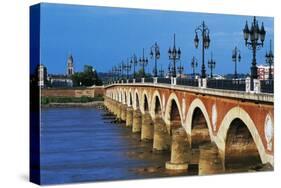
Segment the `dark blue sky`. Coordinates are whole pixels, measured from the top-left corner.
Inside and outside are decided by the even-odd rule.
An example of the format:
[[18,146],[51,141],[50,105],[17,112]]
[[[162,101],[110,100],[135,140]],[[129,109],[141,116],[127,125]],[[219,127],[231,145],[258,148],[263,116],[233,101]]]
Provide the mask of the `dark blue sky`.
[[[84,64],[90,64],[100,72],[107,72],[111,70],[112,66],[118,64],[123,60],[125,61],[135,53],[138,57],[142,55],[142,48],[144,48],[148,58],[150,48],[155,41],[160,45],[161,56],[159,62],[166,71],[169,60],[167,51],[173,42],[173,34],[176,33],[176,45],[181,48],[182,54],[181,61],[185,68],[184,73],[192,73],[190,63],[192,56],[196,56],[201,66],[201,48],[195,49],[193,41],[195,29],[204,19],[210,31],[211,42],[210,47],[206,52],[206,60],[210,59],[211,51],[217,64],[217,66],[213,73],[225,74],[234,72],[234,64],[231,60],[232,49],[236,46],[241,50],[242,59],[238,66],[238,72],[246,73],[250,72],[252,54],[250,50],[246,47],[244,43],[242,30],[247,19],[250,24],[254,18],[251,16],[239,16],[216,14],[147,10],[119,8],[108,8],[104,7],[50,4],[42,4],[41,9],[41,61],[48,69],[48,73],[66,73],[66,66],[67,56],[71,53],[74,59],[75,71],[81,71]],[[269,47],[269,40],[274,38],[273,18],[267,17],[257,17],[260,26],[263,21],[267,33],[264,47],[257,52],[257,60],[258,64],[264,64],[265,60],[264,56]],[[154,61],[150,60],[147,69],[151,72]]]

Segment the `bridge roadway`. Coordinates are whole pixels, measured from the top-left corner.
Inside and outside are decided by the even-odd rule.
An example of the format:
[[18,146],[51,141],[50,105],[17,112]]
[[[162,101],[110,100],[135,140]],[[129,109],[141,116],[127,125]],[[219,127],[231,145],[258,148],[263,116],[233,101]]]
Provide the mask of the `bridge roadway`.
[[165,152],[171,152],[171,160],[166,162],[166,168],[170,170],[185,170],[191,165],[198,165],[199,174],[210,174],[231,171],[235,171],[235,169],[256,169],[266,165],[273,168],[274,150],[274,140],[273,136],[274,118],[274,99],[273,94],[203,88],[165,84],[141,83],[120,83],[109,85],[105,87],[105,104],[108,110],[116,115],[117,119],[126,123],[126,127],[131,127],[133,133],[141,133],[141,141],[149,141],[153,142],[153,151],[158,153]]

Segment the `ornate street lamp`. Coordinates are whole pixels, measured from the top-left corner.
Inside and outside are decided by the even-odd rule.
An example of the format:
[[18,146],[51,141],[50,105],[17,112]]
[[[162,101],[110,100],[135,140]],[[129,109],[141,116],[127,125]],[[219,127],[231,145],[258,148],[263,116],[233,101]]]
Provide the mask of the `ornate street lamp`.
[[126,72],[126,79],[130,78],[129,77],[129,72],[131,69],[131,65],[127,57],[127,63],[126,63],[123,65],[124,69]]
[[121,79],[125,78],[124,77],[124,73],[125,69],[124,65],[125,65],[123,61],[122,61],[120,65],[119,66],[121,74]]
[[144,57],[144,47],[143,50],[143,54],[142,58],[139,59],[139,62],[142,67],[143,73],[142,77],[144,78],[145,76],[145,67],[148,63],[148,59]]
[[180,60],[180,65],[177,67],[179,74],[180,79],[183,72],[184,68],[181,64],[181,62]]
[[117,69],[116,71],[116,66],[112,67],[112,74],[113,80],[114,80],[118,79],[116,77]]
[[208,62],[208,67],[210,68],[211,72],[210,77],[213,78],[213,69],[215,68],[216,64],[216,63],[213,59],[213,55],[211,52],[211,58]]
[[270,48],[269,52],[267,52],[265,56],[266,58],[266,62],[269,66],[269,78],[267,78],[271,80],[273,79],[272,70],[272,66],[274,63],[274,56],[272,50],[272,42],[270,39]]
[[115,66],[115,71],[117,75],[117,80],[119,80],[121,76],[121,70],[122,72],[121,65],[118,66]]
[[160,57],[160,49],[158,44],[157,43],[156,41],[155,44],[151,46],[151,50],[150,55],[151,59],[154,58],[155,62],[155,66],[153,71],[154,73],[154,77],[157,77],[157,71],[158,73],[157,66],[157,61]]
[[135,79],[136,78],[135,67],[137,66],[138,62],[136,55],[134,54],[131,58],[130,62],[131,64],[132,66],[133,64],[133,78]]
[[204,50],[209,48],[210,44],[209,30],[207,26],[206,27],[204,20],[203,23],[196,28],[195,30],[195,34],[194,43],[196,48],[198,48],[199,44],[199,38],[197,33],[200,32],[201,32],[202,40],[202,59],[201,76],[202,78],[206,78],[206,71],[204,61]]
[[251,70],[251,80],[256,79],[258,78],[256,62],[256,51],[262,47],[265,39],[266,31],[265,31],[263,23],[262,24],[260,28],[256,19],[256,17],[254,17],[254,19],[251,25],[251,28],[249,29],[247,20],[244,28],[243,31],[244,36],[245,44],[251,51],[252,49],[253,56]]
[[193,56],[191,62],[191,66],[193,70],[193,76],[195,80],[196,75],[195,70],[198,65],[198,63],[197,59]]
[[175,33],[174,36],[174,43],[172,49],[170,47],[168,51],[169,56],[169,60],[172,60],[173,64],[173,66],[169,68],[173,69],[171,70],[172,76],[172,77],[176,77],[176,61],[180,60],[181,52],[180,48],[176,49],[175,38]]
[[240,62],[241,60],[241,55],[240,51],[236,46],[232,52],[232,60],[235,64],[234,79],[237,79],[238,78],[237,73],[237,61]]

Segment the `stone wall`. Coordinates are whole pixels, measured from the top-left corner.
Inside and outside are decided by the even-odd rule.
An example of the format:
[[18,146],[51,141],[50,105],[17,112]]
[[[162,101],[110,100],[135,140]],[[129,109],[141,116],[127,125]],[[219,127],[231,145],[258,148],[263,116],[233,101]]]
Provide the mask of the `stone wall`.
[[90,88],[86,87],[68,88],[45,88],[41,89],[41,96],[45,96],[47,97],[51,96],[62,97],[78,97],[85,96],[94,97],[98,95],[104,95],[104,89],[101,85],[100,87],[94,87]]

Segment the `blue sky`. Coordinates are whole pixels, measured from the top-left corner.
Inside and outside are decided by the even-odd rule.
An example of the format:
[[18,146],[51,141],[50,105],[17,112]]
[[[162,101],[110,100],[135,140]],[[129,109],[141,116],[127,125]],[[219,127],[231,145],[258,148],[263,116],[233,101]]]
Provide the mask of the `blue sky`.
[[[192,73],[190,63],[192,56],[197,57],[199,65],[196,72],[200,71],[201,61],[201,48],[196,49],[193,42],[195,28],[201,24],[204,19],[210,31],[210,37],[211,41],[210,48],[206,51],[205,62],[210,59],[211,51],[217,64],[214,73],[222,74],[234,72],[234,64],[231,59],[231,52],[236,45],[241,51],[242,60],[238,65],[238,73],[248,73],[250,70],[252,55],[251,51],[245,46],[242,31],[247,19],[250,24],[254,18],[251,16],[239,16],[216,14],[150,10],[85,6],[54,4],[42,4],[41,9],[41,61],[47,68],[49,73],[66,73],[66,66],[67,56],[71,53],[74,59],[75,71],[82,71],[83,65],[90,64],[100,72],[108,72],[114,65],[119,64],[122,60],[125,61],[135,53],[138,57],[142,55],[142,48],[145,48],[145,53],[149,59],[150,48],[156,41],[160,46],[161,57],[158,62],[167,72],[167,67],[169,62],[167,50],[173,43],[173,34],[176,33],[176,45],[181,48],[182,54],[181,61],[186,73]],[[257,52],[257,60],[258,64],[264,64],[265,60],[264,56],[269,47],[269,40],[274,38],[273,18],[269,17],[257,17],[260,26],[263,21],[266,31],[266,37],[264,47]],[[151,72],[154,62],[150,59],[149,64],[146,70]],[[211,71],[207,67],[207,72]]]

